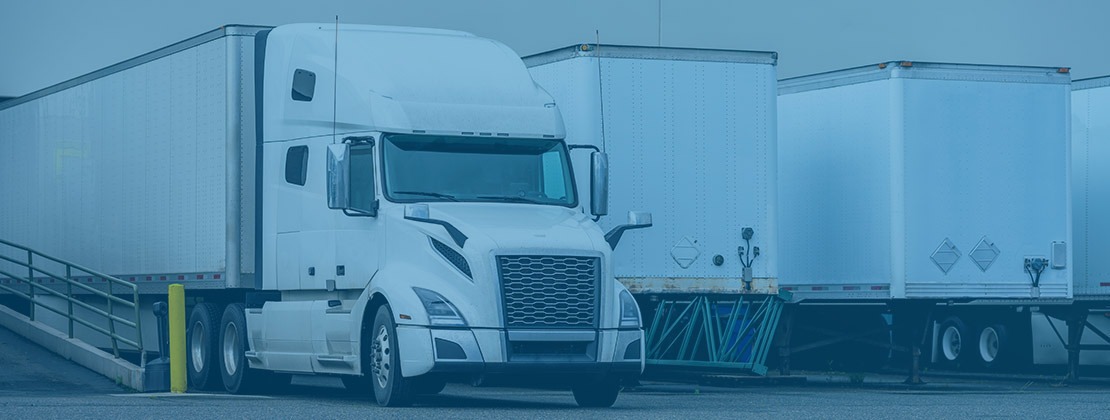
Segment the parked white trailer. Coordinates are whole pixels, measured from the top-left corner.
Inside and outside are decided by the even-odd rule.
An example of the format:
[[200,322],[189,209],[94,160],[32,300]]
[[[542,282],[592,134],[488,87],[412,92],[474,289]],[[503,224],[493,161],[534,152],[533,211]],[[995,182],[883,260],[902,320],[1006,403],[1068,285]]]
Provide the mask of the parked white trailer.
[[1102,164],[1110,161],[1110,76],[1073,82],[1072,103],[1072,152],[1073,220],[1075,243],[1075,260],[1074,293],[1077,298],[1099,298],[1110,299],[1110,259],[1101,257],[1110,254],[1110,217],[1104,217],[1110,214],[1110,165]]
[[[634,299],[614,277],[610,250],[624,229],[650,226],[650,214],[634,213],[635,223],[616,226],[608,237],[589,215],[603,212],[579,197],[592,194],[604,201],[605,172],[589,177],[573,174],[559,106],[532,79],[518,57],[501,43],[454,31],[353,25],[297,24],[273,27],[228,26],[0,105],[0,238],[136,283],[146,303],[163,297],[170,282],[184,283],[192,307],[189,328],[190,379],[196,388],[221,383],[231,393],[288,381],[289,373],[341,375],[347,385],[371,391],[381,405],[402,405],[421,394],[438,392],[446,379],[514,375],[535,381],[568,380],[580,405],[605,406],[614,402],[622,379],[638,376],[643,367],[643,331]],[[604,163],[601,152],[580,157]],[[96,278],[78,279],[98,287]]]
[[1068,359],[1067,346],[1073,333],[1081,333],[1078,343],[1092,350],[1101,348],[1103,351],[1084,351],[1079,354],[1079,364],[1110,365],[1110,336],[1110,259],[1102,257],[1110,254],[1110,207],[1110,166],[1103,164],[1110,161],[1110,76],[1073,81],[1071,106],[1072,122],[1072,211],[1075,263],[1073,283],[1077,314],[1087,314],[1084,324],[1074,323],[1075,329],[1069,330],[1063,321],[1041,315],[1034,323],[1035,350],[1034,362],[1049,364],[1066,363]]
[[[779,83],[779,160],[781,283],[800,303],[792,348],[813,349],[797,341],[802,337],[825,342],[863,338],[882,342],[884,311],[903,344],[924,345],[934,361],[953,367],[1019,365],[1029,362],[1031,354],[1030,309],[1071,303],[1075,248],[1072,234],[1070,151],[1070,76],[1067,69],[1053,68],[965,65],[896,61],[784,80]],[[850,350],[847,354],[873,356],[879,353]],[[931,325],[932,334],[922,334],[925,325]]]
[[[552,95],[564,115],[568,143],[584,156],[592,149],[607,152],[611,194],[606,205],[615,216],[637,209],[652,209],[655,227],[627,238],[613,252],[615,274],[639,299],[648,322],[648,363],[661,365],[742,368],[764,373],[764,361],[777,322],[781,301],[776,296],[781,254],[776,231],[776,53],[760,52],[581,44],[523,58],[535,80]],[[724,326],[691,340],[691,331],[699,331],[714,323]],[[615,227],[623,221],[610,216],[599,219],[602,227]],[[591,167],[585,164],[576,167],[577,178],[587,177]],[[722,343],[736,344],[713,352]]]

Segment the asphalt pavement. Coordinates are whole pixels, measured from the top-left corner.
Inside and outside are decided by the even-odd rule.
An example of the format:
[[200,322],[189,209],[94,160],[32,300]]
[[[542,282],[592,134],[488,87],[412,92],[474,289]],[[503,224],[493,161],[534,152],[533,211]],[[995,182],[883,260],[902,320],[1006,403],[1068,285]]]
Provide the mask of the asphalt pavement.
[[902,385],[900,377],[889,375],[866,375],[810,374],[805,385],[762,385],[732,388],[650,381],[622,393],[614,407],[605,409],[579,409],[569,391],[510,388],[478,388],[452,383],[442,394],[426,398],[411,408],[378,408],[369,397],[346,391],[338,379],[329,377],[295,377],[293,385],[279,395],[239,396],[220,394],[142,394],[129,392],[111,381],[50,353],[0,327],[0,418],[25,419],[52,418],[244,418],[259,419],[298,418],[480,418],[484,419],[553,418],[822,418],[944,418],[967,417],[1041,418],[1110,418],[1110,387],[1103,383],[1067,386],[1054,379],[1012,380],[989,380],[969,378],[929,378],[925,386]]

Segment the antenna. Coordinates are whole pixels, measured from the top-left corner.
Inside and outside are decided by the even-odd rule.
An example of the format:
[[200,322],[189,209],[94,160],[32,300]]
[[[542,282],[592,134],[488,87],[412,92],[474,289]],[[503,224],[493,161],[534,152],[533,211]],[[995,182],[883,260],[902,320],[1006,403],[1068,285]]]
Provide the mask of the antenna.
[[335,17],[335,34],[333,64],[333,139],[333,143],[335,143],[336,135],[336,126],[337,90],[337,78],[338,46],[338,32],[339,18],[337,14]]
[[661,46],[661,16],[662,10],[661,6],[662,0],[657,0],[657,46]]
[[605,134],[605,113],[604,86],[603,82],[600,49],[600,38],[599,31],[595,29],[595,53],[597,57],[600,104],[601,108],[601,128],[602,150],[607,150],[607,146]]

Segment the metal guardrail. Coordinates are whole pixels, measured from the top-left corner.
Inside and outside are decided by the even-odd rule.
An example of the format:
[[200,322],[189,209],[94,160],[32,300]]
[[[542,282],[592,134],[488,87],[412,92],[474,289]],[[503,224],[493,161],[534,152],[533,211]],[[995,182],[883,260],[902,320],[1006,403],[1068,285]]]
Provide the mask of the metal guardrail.
[[[41,253],[29,248],[0,239],[0,261],[5,261],[26,269],[26,277],[0,268],[0,277],[6,277],[28,285],[27,293],[0,283],[0,289],[28,301],[30,305],[29,319],[34,320],[36,308],[46,309],[68,319],[68,338],[74,338],[74,324],[78,323],[108,337],[111,342],[113,353],[116,358],[120,358],[120,343],[140,352],[140,365],[145,365],[146,356],[143,347],[138,285]],[[74,297],[74,287],[106,302],[107,311]],[[100,321],[107,320],[107,326],[97,325],[96,320],[89,320],[75,315],[74,310],[75,305],[101,317]],[[66,300],[67,307],[64,311],[36,299],[41,296],[53,296]],[[106,291],[74,280],[74,276],[99,278],[106,283]],[[121,305],[134,311],[135,321],[116,316],[116,308]],[[36,278],[64,282],[65,293],[40,283]],[[134,328],[136,340],[132,340],[117,333],[116,325]],[[47,264],[54,265],[55,269],[64,267],[64,275],[48,270]],[[123,295],[130,295],[131,301],[116,296],[116,288],[122,288]],[[17,254],[25,256],[25,260],[7,256]]]

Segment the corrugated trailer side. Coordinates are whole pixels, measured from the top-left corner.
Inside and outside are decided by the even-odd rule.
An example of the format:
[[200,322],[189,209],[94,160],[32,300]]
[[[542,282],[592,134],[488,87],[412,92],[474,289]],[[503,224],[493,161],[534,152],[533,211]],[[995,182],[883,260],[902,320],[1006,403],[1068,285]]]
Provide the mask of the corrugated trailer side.
[[[604,45],[566,48],[524,58],[535,80],[551,93],[564,113],[568,143],[595,145],[610,154],[610,215],[599,221],[605,229],[623,223],[627,211],[652,211],[655,227],[626,236],[614,254],[616,275],[633,289],[653,288],[690,291],[718,286],[723,290],[742,275],[736,247],[744,245],[742,228],[754,228],[752,244],[763,250],[751,268],[764,287],[778,279],[778,252],[776,226],[775,66],[776,54],[767,52],[729,51],[615,46]],[[579,179],[588,179],[588,173],[579,165]],[[718,254],[723,259],[719,265],[713,261]]]
[[[890,297],[892,280],[895,276],[892,247],[884,245],[901,240],[897,231],[892,197],[890,120],[891,82],[883,79],[879,69],[856,74],[859,83],[842,83],[823,89],[815,89],[784,94],[780,83],[779,110],[779,164],[780,200],[779,231],[782,250],[781,285],[794,292],[796,298],[810,294],[859,299],[885,299]],[[820,87],[838,79],[813,79]]]
[[137,283],[143,293],[164,293],[168,282],[182,282],[189,288],[224,288],[253,287],[254,257],[254,36],[262,27],[227,26],[51,87],[0,104],[0,215],[0,238]]
[[[892,62],[879,65],[785,80],[780,83],[780,172],[783,285],[793,287],[801,298],[833,299],[1024,298],[1071,298],[1071,244],[1068,138],[1069,74],[1046,68]],[[1025,266],[1026,259],[1044,259],[1046,269],[1033,280]]]
[[1110,174],[1110,165],[1105,164],[1110,157],[1110,76],[1074,82],[1072,97],[1073,215],[1075,259],[1074,291],[1077,298],[1099,298],[1110,301],[1110,259],[1104,257],[1110,254]]

